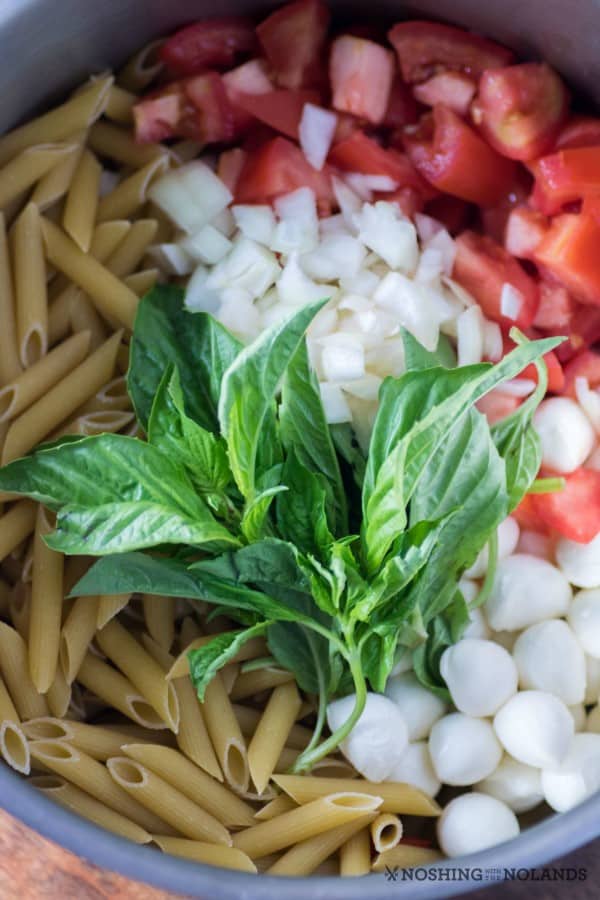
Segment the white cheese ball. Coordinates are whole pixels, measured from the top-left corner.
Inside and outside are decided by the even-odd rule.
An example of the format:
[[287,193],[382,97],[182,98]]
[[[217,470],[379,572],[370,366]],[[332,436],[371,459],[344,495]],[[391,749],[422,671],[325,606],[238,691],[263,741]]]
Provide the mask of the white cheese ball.
[[408,745],[399,761],[387,777],[385,781],[406,783],[417,787],[433,798],[441,789],[441,783],[434,770],[427,742],[422,740]]
[[463,595],[465,601],[469,606],[475,600],[480,590],[477,582],[463,576],[459,581],[458,586]]
[[519,674],[519,683],[522,688],[545,691],[558,697],[569,706],[583,702],[585,696],[586,680],[586,669],[584,652],[572,629],[562,620],[553,619],[531,626],[520,634],[513,648],[513,655]]
[[[497,531],[498,545],[498,559],[503,559],[515,552],[519,539],[520,529],[516,519],[509,517],[499,524]],[[464,574],[469,578],[480,578],[484,576],[488,567],[488,559],[489,553],[487,544],[480,552],[475,562]]]
[[446,649],[442,655],[440,662],[440,672],[447,685],[454,703],[458,710],[470,716],[492,716],[516,692],[518,680],[517,668],[509,652],[492,641],[467,638]]
[[581,733],[574,736],[569,752],[558,767],[542,771],[541,782],[545,800],[556,812],[565,812],[580,803],[600,788],[600,734],[590,733]]
[[598,703],[600,696],[600,660],[585,654],[586,672],[586,689],[584,703],[588,705]]
[[471,854],[504,842],[518,836],[520,831],[519,824],[514,812],[504,803],[488,794],[473,792],[464,794],[452,800],[445,808],[437,824],[437,836],[442,851],[449,857],[456,857]]
[[473,638],[485,640],[490,639],[492,634],[481,608],[474,608],[469,611],[469,623],[463,633],[461,640]]
[[581,645],[587,654],[596,659],[600,659],[600,589],[581,590],[575,597],[568,612],[568,621]]
[[[396,705],[381,694],[368,693],[364,710],[351,732],[340,744],[341,750],[359,773],[369,780],[379,782],[386,778],[400,760],[408,742],[407,729],[404,721]],[[327,719],[330,730],[334,732],[346,722],[354,707],[355,695],[350,695],[329,704],[327,710]]]
[[557,564],[568,580],[577,587],[584,588],[600,587],[600,533],[590,542],[586,544],[570,540],[566,538],[561,538],[556,545],[556,556]]
[[447,704],[441,699],[422,685],[413,672],[407,672],[396,676],[389,678],[385,690],[385,695],[395,704],[405,723],[409,741],[414,741],[426,738],[429,734],[434,723],[443,716],[447,709]]
[[575,401],[565,397],[554,397],[543,401],[533,417],[533,424],[540,437],[542,450],[542,465],[560,474],[572,473],[582,465],[593,449],[595,442],[595,436],[593,428],[583,411]]
[[528,690],[517,693],[499,710],[494,719],[494,728],[497,736],[507,752],[520,762],[539,768],[546,768],[560,764],[567,754],[574,732],[574,724],[573,719],[566,705],[556,697],[549,693],[535,690]]
[[493,587],[485,606],[485,612],[488,623],[494,631],[517,631],[544,620],[561,616],[567,613],[572,594],[571,588],[564,574],[549,562],[533,556],[522,554],[515,554],[499,562]]
[[452,713],[439,720],[433,727],[429,739],[429,749],[434,769],[439,779],[445,784],[459,786],[472,785],[490,775],[497,767],[502,756],[502,749],[490,723],[483,719],[473,718],[462,713]]
[[496,770],[487,778],[475,785],[477,790],[490,795],[505,803],[516,813],[523,813],[532,809],[539,805],[544,799],[541,783],[541,770],[525,764],[505,755]]

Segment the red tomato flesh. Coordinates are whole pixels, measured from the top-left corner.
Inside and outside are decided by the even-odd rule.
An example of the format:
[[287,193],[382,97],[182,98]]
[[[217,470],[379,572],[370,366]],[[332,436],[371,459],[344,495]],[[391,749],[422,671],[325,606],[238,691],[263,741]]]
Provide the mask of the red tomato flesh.
[[600,147],[581,147],[562,150],[537,160],[535,167],[536,187],[547,202],[551,204],[554,212],[558,211],[563,205],[580,199],[587,194],[600,193]]
[[549,494],[531,495],[534,510],[542,521],[549,527],[571,540],[588,544],[600,531],[600,472],[581,468],[572,474],[565,476],[565,486],[562,491]]
[[597,388],[600,384],[600,354],[590,350],[584,350],[571,359],[564,369],[565,378],[565,382],[562,393],[575,399],[575,382],[576,378],[581,377],[586,378],[591,388]]
[[243,54],[249,54],[256,48],[256,39],[253,23],[244,17],[231,16],[200,21],[187,26],[178,31],[162,45],[159,55],[170,75],[177,77],[197,74],[212,68],[230,68]]
[[133,112],[136,141],[140,143],[154,143],[176,136],[182,113],[182,92],[178,90],[158,92],[154,95],[148,95],[133,106]]
[[534,503],[534,495],[526,494],[517,507],[511,514],[517,521],[522,530],[532,531],[545,534],[548,534],[549,530],[548,526],[538,513]]
[[503,393],[499,390],[495,389],[490,392],[476,402],[476,406],[486,417],[490,426],[512,414],[518,408],[522,401],[521,399],[508,394]]
[[308,102],[319,106],[320,100],[319,92],[312,90],[288,90],[282,89],[259,94],[253,94],[235,93],[235,105],[275,130],[289,137],[297,139],[299,126],[304,106]]
[[567,123],[558,135],[555,146],[557,150],[561,149],[596,146],[600,146],[600,119],[598,118],[583,116],[573,116]]
[[308,187],[315,191],[318,200],[332,202],[334,198],[330,177],[326,169],[319,172],[310,166],[300,149],[290,141],[282,137],[276,137],[266,143],[248,156],[239,178],[236,191],[236,203],[269,203],[278,196],[289,193],[301,187]]
[[440,104],[453,110],[457,115],[466,116],[478,86],[473,79],[463,73],[454,71],[447,71],[434,75],[426,81],[414,86],[413,93],[416,100],[428,106],[433,107]]
[[394,76],[395,64],[393,54],[375,42],[358,37],[343,35],[332,42],[329,69],[332,94],[332,106],[337,110],[355,115],[376,124],[381,123],[385,117]]
[[547,233],[535,252],[535,261],[559,280],[580,302],[600,306],[600,225],[595,219],[588,215],[565,214],[554,219]]
[[355,131],[350,137],[335,144],[329,155],[329,161],[342,170],[365,174],[386,175],[396,181],[397,188],[412,187],[421,193],[425,199],[433,197],[436,193],[418,173],[407,156],[394,149],[385,149],[373,139],[368,137],[361,131]]
[[299,0],[296,2],[287,4],[275,11],[257,27],[256,32],[264,51],[276,74],[278,83],[283,87],[296,88],[313,86],[320,76],[321,60],[330,19],[330,14],[326,5],[318,0]]
[[539,284],[539,295],[540,299],[538,309],[533,323],[534,327],[556,334],[566,334],[570,329],[575,306],[575,302],[567,290],[559,284],[541,280]]
[[505,249],[515,257],[532,259],[534,253],[544,236],[548,228],[548,221],[542,213],[524,206],[520,206],[513,209],[509,214],[506,225],[504,240]]
[[246,152],[240,148],[233,148],[220,154],[217,169],[217,175],[225,184],[233,195],[235,195],[238,181],[241,173],[244,167],[247,156]]
[[382,127],[393,129],[399,129],[406,125],[415,123],[418,117],[417,104],[415,99],[408,85],[397,74],[392,83],[385,115],[381,123]]

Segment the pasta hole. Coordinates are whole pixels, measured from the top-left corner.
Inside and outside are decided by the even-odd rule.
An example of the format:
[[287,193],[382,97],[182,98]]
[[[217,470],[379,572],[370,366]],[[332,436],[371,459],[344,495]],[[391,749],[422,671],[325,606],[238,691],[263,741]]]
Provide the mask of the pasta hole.
[[37,759],[44,761],[45,759],[58,761],[71,762],[77,762],[78,756],[74,749],[67,744],[57,740],[45,740],[43,741],[33,741],[31,745],[32,755]]
[[226,751],[224,765],[224,773],[228,782],[236,789],[242,791],[246,791],[249,783],[249,769],[247,756],[243,749],[236,742],[231,741],[228,746]]
[[51,792],[59,790],[64,787],[65,783],[64,780],[56,776],[50,775],[34,775],[29,780],[30,784],[39,789],[47,792]]
[[172,682],[167,682],[167,699],[168,723],[172,731],[177,733],[179,726],[180,714],[179,703],[175,688]]
[[16,400],[17,390],[14,386],[7,386],[0,391],[0,422],[4,421],[10,417],[10,414]]
[[30,770],[30,751],[26,740],[20,728],[10,722],[4,722],[0,731],[0,750],[6,761],[17,771],[23,774],[28,774]]
[[338,807],[342,807],[366,812],[377,808],[380,802],[379,798],[365,794],[350,792],[346,792],[331,795],[329,802]]
[[112,401],[122,401],[129,404],[129,396],[127,392],[126,381],[126,377],[121,375],[106,384],[98,393],[98,398],[103,401],[107,402]]
[[388,823],[379,829],[374,842],[377,850],[382,852],[396,845],[401,836],[397,823]]
[[66,724],[56,719],[46,718],[42,718],[35,720],[31,720],[24,725],[23,728],[28,737],[33,740],[47,741],[60,740],[69,740],[73,738],[73,731]]
[[138,695],[131,695],[127,697],[127,703],[131,712],[131,716],[136,723],[144,727],[155,730],[165,729],[167,725],[165,722],[156,712],[145,699]]
[[142,766],[132,761],[122,758],[116,758],[108,761],[107,765],[112,775],[119,784],[134,787],[144,786],[147,782],[147,776],[146,772]]
[[45,354],[47,347],[47,342],[40,326],[33,326],[23,339],[21,347],[21,363],[27,368],[40,360]]

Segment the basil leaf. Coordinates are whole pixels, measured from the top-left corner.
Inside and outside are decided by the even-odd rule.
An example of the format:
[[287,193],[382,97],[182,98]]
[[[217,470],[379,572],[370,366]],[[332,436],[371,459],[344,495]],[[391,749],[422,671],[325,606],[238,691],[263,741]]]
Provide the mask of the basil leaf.
[[395,664],[395,655],[397,643],[397,628],[391,628],[383,635],[372,632],[361,648],[361,662],[364,673],[374,691],[381,693],[385,690],[387,680]]
[[428,351],[407,329],[401,328],[401,335],[403,343],[405,367],[407,371],[419,370],[442,366],[446,368],[453,368],[456,364],[456,356],[451,344],[445,335],[440,334],[437,347],[434,352]]
[[272,503],[276,496],[281,493],[287,491],[286,485],[280,485],[265,490],[256,496],[246,508],[243,515],[241,523],[241,529],[246,539],[250,542],[259,541],[266,536],[268,522],[267,517]]
[[413,661],[415,673],[423,685],[447,702],[451,702],[450,694],[440,673],[440,660],[445,649],[458,641],[462,635],[470,620],[468,607],[461,592],[456,590],[452,599],[443,614],[433,619],[429,626],[427,638],[413,653]]
[[[355,485],[362,489],[366,466],[366,459],[359,445],[351,425],[347,423],[331,425],[329,428],[335,448],[340,457],[344,460],[351,469],[353,481]],[[346,494],[349,490],[346,486]]]
[[404,493],[406,460],[408,449],[408,441],[402,441],[395,447],[379,469],[365,509],[363,530],[361,536],[366,549],[365,560],[367,571],[372,575],[382,563],[392,544],[405,529],[408,521],[406,511],[407,499]]
[[304,626],[291,622],[277,622],[269,626],[267,633],[267,643],[270,651],[281,666],[293,672],[301,689],[310,693],[328,695],[331,676],[329,661],[329,649],[327,640]]
[[203,702],[206,688],[219,670],[234,658],[243,645],[252,638],[262,635],[270,623],[262,622],[240,631],[231,631],[219,635],[209,642],[201,647],[193,650],[188,653],[190,676],[200,700]]
[[302,465],[297,456],[294,447],[289,452],[283,467],[282,479],[288,490],[278,496],[276,503],[277,527],[282,538],[293,544],[303,553],[314,553],[317,557],[329,545],[333,542],[333,536],[329,530],[326,509],[327,492],[324,486],[325,479]]

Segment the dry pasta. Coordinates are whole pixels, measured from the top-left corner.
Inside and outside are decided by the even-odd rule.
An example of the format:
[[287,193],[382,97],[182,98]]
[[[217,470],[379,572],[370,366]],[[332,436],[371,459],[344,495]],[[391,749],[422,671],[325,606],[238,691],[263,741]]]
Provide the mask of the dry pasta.
[[0,210],[0,320],[2,324],[0,331],[0,386],[10,382],[18,377],[22,369],[19,357],[15,313],[15,304],[11,264],[9,256],[7,240],[5,218],[4,214]]
[[[67,194],[83,150],[83,143],[85,139],[85,132],[81,132],[70,140],[70,150],[65,152],[64,158],[47,172],[38,182],[31,196],[31,200],[38,208],[40,212],[47,211],[49,215],[51,208]],[[60,210],[58,206],[55,213],[60,214]]]
[[421,867],[435,862],[442,858],[439,851],[429,848],[400,843],[399,845],[378,855],[372,865],[372,871],[377,872],[382,872],[388,868],[409,868],[417,866]]
[[14,705],[20,718],[24,720],[50,714],[46,700],[37,690],[31,679],[29,671],[29,656],[26,643],[16,630],[0,620],[0,669]]
[[32,680],[39,693],[47,693],[55,677],[58,663],[63,595],[63,556],[46,545],[43,537],[52,531],[52,526],[44,509],[40,505],[37,515],[34,543],[32,588],[29,633],[29,667]]
[[124,279],[125,284],[140,297],[144,296],[158,281],[160,274],[158,269],[154,268],[149,268],[127,275]]
[[281,856],[274,864],[267,869],[267,873],[272,875],[299,876],[305,876],[311,874],[326,860],[358,832],[363,831],[365,826],[373,819],[374,813],[368,813],[351,821],[298,843]]
[[258,793],[263,793],[269,782],[301,705],[301,699],[294,681],[275,688],[266,706],[263,714],[248,746],[248,761],[250,774]]
[[29,634],[31,603],[31,589],[30,585],[22,581],[16,584],[12,590],[9,605],[9,618],[14,627],[22,638],[27,642]]
[[98,205],[98,196],[102,169],[93,153],[86,149],[79,158],[71,180],[62,217],[62,224],[65,230],[82,251],[86,252],[90,249]]
[[35,204],[29,202],[14,225],[13,244],[14,271],[18,346],[21,363],[25,368],[38,361],[46,352],[48,344],[48,307],[45,264],[39,211]]
[[289,671],[269,666],[240,674],[235,683],[231,692],[231,699],[235,701],[245,699],[263,691],[291,682],[293,680],[293,676]]
[[344,842],[340,849],[340,875],[347,877],[353,877],[362,876],[369,873],[371,869],[371,845],[369,829],[363,827]]
[[238,791],[243,792],[248,791],[249,779],[249,772],[246,743],[240,729],[228,696],[218,672],[206,688],[202,709],[208,732],[215,750],[217,758],[226,780]]
[[99,598],[93,597],[80,597],[74,603],[62,626],[59,649],[59,657],[62,669],[69,685],[75,680],[87,651],[97,629]]
[[71,703],[72,695],[72,687],[67,681],[60,665],[58,665],[56,671],[54,678],[46,694],[49,709],[53,716],[61,717],[66,715]]
[[245,853],[232,847],[183,838],[178,838],[159,835],[153,835],[152,840],[164,852],[187,859],[208,864],[255,874],[257,870],[255,865]]
[[158,39],[147,44],[133,55],[118,75],[118,83],[131,91],[137,92],[142,90],[158,76],[162,70],[163,65],[158,56],[158,51],[164,40]]
[[32,533],[35,524],[36,512],[36,504],[27,500],[21,500],[16,503],[0,517],[0,562],[6,557],[26,538]]
[[104,114],[109,119],[120,124],[131,124],[133,117],[132,110],[134,104],[138,98],[135,94],[116,84],[113,84],[110,89]]
[[96,154],[133,168],[140,168],[159,157],[166,156],[165,148],[157,144],[137,144],[129,131],[105,121],[101,121],[93,125],[89,133],[89,146]]
[[110,707],[119,711],[134,722],[148,729],[162,729],[168,726],[160,717],[146,699],[139,695],[129,680],[110,666],[105,663],[92,653],[88,651],[79,669],[77,677],[78,681],[96,696],[100,698]]
[[[14,158],[0,170],[0,207],[5,208],[30,188],[52,169],[71,157],[78,148],[77,143],[59,144],[42,144],[24,149],[22,153]],[[0,155],[1,153],[2,140],[0,137]]]
[[[244,736],[252,736],[256,729],[261,717],[261,711],[255,708],[234,703],[233,708]],[[287,746],[294,749],[304,749],[308,744],[312,737],[312,731],[298,724],[294,724],[289,731],[286,741]]]
[[132,594],[120,594],[118,595],[102,595],[99,597],[98,608],[97,629],[101,629],[123,609],[127,606]]
[[[188,653],[193,650],[204,645],[214,638],[214,634],[204,636],[195,638],[188,642],[182,632],[182,641],[184,648],[176,659],[168,673],[167,678],[179,678],[189,673]],[[255,638],[248,641],[242,646],[237,654],[232,658],[232,662],[241,662],[259,657],[265,655],[266,649],[266,645],[264,639],[260,638]]]
[[26,737],[21,727],[17,712],[2,678],[0,676],[0,757],[16,771],[22,774],[28,774],[30,770],[30,753]]
[[154,595],[143,595],[143,607],[145,624],[150,637],[166,650],[170,649],[174,640],[174,622],[175,598],[161,597]]
[[106,267],[109,272],[121,279],[133,272],[144,258],[147,248],[155,238],[157,227],[156,221],[151,219],[140,219],[133,223],[127,234],[106,262]]
[[254,814],[254,818],[259,821],[266,821],[277,816],[296,808],[297,805],[291,798],[284,794],[280,794],[274,799],[268,802]]
[[70,307],[70,324],[74,333],[87,332],[90,336],[90,345],[91,349],[95,350],[104,343],[108,336],[108,330],[102,319],[93,304],[83,292],[78,292],[78,296],[74,297]]
[[370,827],[372,843],[375,850],[380,853],[390,850],[400,842],[403,834],[403,827],[401,821],[397,816],[390,813],[382,813],[373,820]]
[[127,178],[123,180],[109,193],[100,200],[97,212],[98,223],[113,219],[126,219],[134,216],[146,201],[148,189],[153,179],[165,171],[168,166],[168,160],[166,156],[159,156]]
[[387,812],[425,816],[438,816],[441,811],[437,803],[421,790],[408,784],[392,782],[375,783],[360,779],[331,778],[311,776],[277,775],[273,779],[277,785],[299,803],[309,802],[327,793],[350,790],[382,797],[381,812]]
[[27,737],[33,740],[61,740],[66,741],[96,760],[103,761],[120,754],[122,747],[130,741],[130,736],[125,732],[95,724],[89,724],[60,717],[51,718],[47,717],[30,720],[24,725],[24,730]]

